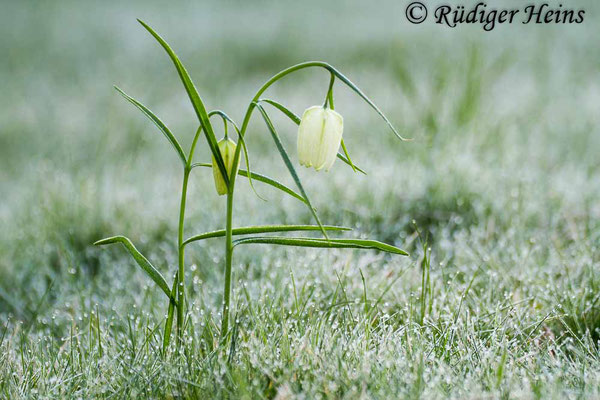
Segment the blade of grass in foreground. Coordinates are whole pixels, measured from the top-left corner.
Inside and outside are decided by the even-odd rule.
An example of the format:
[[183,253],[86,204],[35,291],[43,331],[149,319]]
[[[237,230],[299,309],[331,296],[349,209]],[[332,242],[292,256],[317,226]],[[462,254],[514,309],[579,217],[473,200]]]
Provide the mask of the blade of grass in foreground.
[[[288,232],[297,231],[318,231],[322,228],[317,225],[265,225],[261,226],[254,226],[238,228],[232,228],[232,235],[243,235],[261,233]],[[183,245],[196,241],[212,238],[221,237],[225,236],[225,230],[218,230],[193,236],[183,242]],[[350,231],[351,228],[336,226],[324,225],[323,228],[329,231]]]
[[255,104],[259,110],[270,132],[278,150],[287,168],[306,202],[307,207],[309,208],[319,226],[320,226],[324,237],[329,238],[322,224],[303,187],[300,179],[297,174],[285,149],[271,121],[263,107],[259,104]]
[[171,291],[166,281],[160,272],[142,255],[128,238],[123,236],[114,236],[97,241],[93,244],[98,246],[107,244],[122,243],[137,263],[146,273],[163,291],[171,299]]
[[238,239],[233,242],[235,246],[242,244],[265,244],[291,246],[322,248],[354,248],[371,249],[407,256],[407,252],[397,247],[374,240],[356,239],[332,239],[291,237],[266,237],[254,237]]
[[185,165],[187,161],[184,153],[179,143],[175,137],[163,122],[150,110],[141,103],[128,95],[118,87],[114,86],[115,89],[127,100],[131,103],[137,108],[153,122],[159,129],[171,144],[175,150],[178,154],[184,165]]
[[176,304],[174,300],[176,298],[177,292],[178,272],[174,279],[171,291],[171,296],[169,300],[169,304],[167,316],[165,323],[163,338],[163,355],[166,355],[166,352],[169,346],[173,323]]

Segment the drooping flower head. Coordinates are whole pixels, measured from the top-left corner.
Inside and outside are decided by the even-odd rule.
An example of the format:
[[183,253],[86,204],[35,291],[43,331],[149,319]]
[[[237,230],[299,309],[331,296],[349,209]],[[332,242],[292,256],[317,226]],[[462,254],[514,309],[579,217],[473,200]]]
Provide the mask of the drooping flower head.
[[342,137],[343,131],[343,119],[341,115],[334,110],[320,106],[313,106],[304,111],[298,130],[298,138],[297,145],[300,164],[309,167],[314,167],[317,172],[323,168],[328,171],[335,161]]

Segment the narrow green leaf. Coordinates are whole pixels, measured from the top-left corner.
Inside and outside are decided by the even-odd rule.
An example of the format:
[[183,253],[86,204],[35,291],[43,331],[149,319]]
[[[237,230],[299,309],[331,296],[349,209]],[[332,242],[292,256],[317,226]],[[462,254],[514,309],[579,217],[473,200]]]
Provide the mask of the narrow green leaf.
[[[301,201],[306,204],[306,203],[303,197],[288,187],[271,178],[254,172],[250,172],[251,178],[258,181],[265,183],[278,189],[284,192]],[[201,167],[205,167],[212,168],[212,164],[204,163],[194,163],[190,168]],[[238,169],[238,174],[245,177],[248,177],[248,171],[242,169]]]
[[159,42],[171,59],[175,66],[196,113],[201,124],[212,154],[215,159],[227,186],[229,183],[228,175],[223,160],[222,156],[218,148],[217,141],[205,107],[195,86],[189,74],[175,53],[163,38],[159,35],[149,26],[138,18],[138,22]]
[[293,112],[283,105],[273,100],[269,99],[261,99],[257,102],[265,102],[273,106],[279,110],[295,123],[297,125],[299,125],[302,119]]
[[[252,170],[251,169],[248,151],[243,135],[240,134],[239,129],[238,131],[238,135],[240,143],[241,143],[244,154],[246,166],[248,171]],[[245,176],[248,178],[249,184],[253,191],[255,195],[259,198],[264,201],[266,201],[266,199],[261,196],[256,190],[254,187],[252,179],[252,174],[246,174]]]
[[171,292],[166,281],[160,272],[142,255],[128,238],[123,236],[115,236],[99,240],[93,244],[97,246],[118,243],[122,243],[137,263],[146,273],[163,291],[171,299]]
[[319,226],[325,238],[328,238],[327,234],[318,216],[307,195],[288,155],[271,121],[263,107],[259,104],[255,104],[259,110],[270,132],[278,150],[287,168],[299,189],[302,196],[305,200],[307,206],[310,210]]
[[271,237],[268,236],[264,237],[255,237],[243,238],[233,241],[234,246],[241,244],[266,244],[292,246],[322,248],[355,248],[372,249],[406,256],[409,254],[401,249],[394,246],[373,240],[355,239],[337,239],[309,238]]
[[[293,122],[297,125],[299,125],[302,119],[294,113],[283,105],[273,100],[269,99],[262,99],[257,102],[264,102],[269,104],[273,106],[279,110],[283,113]],[[351,160],[347,152],[343,139],[341,140],[342,147],[346,156],[340,153],[337,154],[337,157],[352,168],[355,172],[358,171],[366,175],[366,172],[354,164]]]
[[365,175],[367,175],[367,173],[362,169],[353,163],[341,153],[338,153],[337,155],[338,159],[339,159],[348,165],[352,167],[353,166],[355,170]]
[[171,295],[169,301],[168,312],[163,335],[163,355],[166,355],[169,346],[172,329],[176,304],[175,300],[177,293],[178,273],[176,273],[171,290]]
[[185,165],[187,161],[184,153],[180,145],[175,137],[163,122],[150,110],[141,103],[130,96],[118,87],[114,85],[114,87],[122,96],[136,107],[154,123],[168,140],[178,154],[184,165]]
[[[322,228],[317,225],[265,225],[261,226],[254,226],[238,228],[232,228],[232,235],[246,235],[260,233],[289,232],[296,231],[318,231]],[[225,230],[218,230],[193,236],[184,241],[182,245],[186,245],[192,242],[212,238],[221,237],[225,236],[226,232]],[[329,231],[348,231],[352,228],[328,225],[324,225],[323,228]]]
[[400,140],[405,141],[409,141],[413,139],[407,139],[401,136],[389,120],[384,114],[363,92],[351,81],[339,71],[332,66],[324,62],[324,67],[332,73],[334,74],[351,89],[362,98],[365,102],[371,106],[387,124],[393,132]]
[[354,172],[357,172],[357,169],[353,163],[349,155],[343,139],[341,141],[341,146],[343,150],[344,154],[348,161],[350,165]]

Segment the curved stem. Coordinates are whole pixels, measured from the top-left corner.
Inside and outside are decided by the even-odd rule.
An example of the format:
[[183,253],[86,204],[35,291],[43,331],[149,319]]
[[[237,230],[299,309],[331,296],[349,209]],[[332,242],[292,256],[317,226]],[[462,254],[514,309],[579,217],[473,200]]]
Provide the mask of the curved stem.
[[332,72],[329,85],[323,107],[326,108],[329,104],[329,108],[333,110],[334,109],[333,98],[333,85],[335,80],[335,76]]
[[[324,62],[316,61],[311,61],[309,62],[301,63],[288,68],[281,71],[272,77],[266,82],[261,87],[256,93],[248,106],[239,134],[244,136],[250,120],[250,118],[258,100],[263,93],[273,84],[280,79],[291,73],[305,68],[316,67],[324,68],[332,72],[333,67]],[[234,158],[234,165],[239,159],[240,148],[238,146]],[[236,176],[233,176],[229,179],[232,179],[231,186],[234,187]]]
[[196,145],[200,135],[202,131],[202,125],[200,125],[195,135],[187,158],[186,168],[191,169],[190,167],[191,167],[195,150]]
[[233,250],[232,239],[232,226],[233,204],[233,188],[230,187],[227,194],[226,232],[225,249],[226,258],[225,269],[224,293],[221,332],[221,338],[225,338],[227,334],[228,330],[230,303],[231,286],[232,264],[232,254]]

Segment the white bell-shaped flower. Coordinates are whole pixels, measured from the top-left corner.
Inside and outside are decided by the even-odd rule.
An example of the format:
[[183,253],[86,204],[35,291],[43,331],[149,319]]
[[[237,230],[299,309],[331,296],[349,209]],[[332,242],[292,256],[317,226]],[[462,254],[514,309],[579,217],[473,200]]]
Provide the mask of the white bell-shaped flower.
[[[218,147],[221,153],[225,167],[229,176],[232,176],[233,164],[237,145],[233,140],[225,138],[218,142]],[[216,190],[219,195],[223,195],[227,194],[227,186],[218,166],[215,158],[213,156],[212,161],[212,167]],[[239,158],[236,168],[235,166],[236,174],[240,163]]]
[[301,165],[308,167],[313,167],[318,171],[322,169],[329,170],[335,161],[342,137],[343,131],[343,119],[341,115],[335,111],[321,106],[313,106],[304,111],[298,130],[298,139],[297,144],[299,161]]

